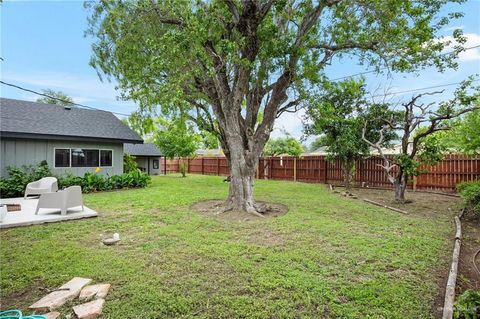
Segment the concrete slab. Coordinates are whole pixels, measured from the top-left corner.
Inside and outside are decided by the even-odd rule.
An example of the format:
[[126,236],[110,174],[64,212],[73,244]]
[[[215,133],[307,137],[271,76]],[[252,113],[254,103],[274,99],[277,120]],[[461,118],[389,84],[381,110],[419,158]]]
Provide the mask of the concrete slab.
[[95,284],[97,285],[93,285],[85,286],[80,293],[79,298],[81,300],[86,300],[90,299],[94,297],[97,299],[105,299],[107,295],[111,285],[109,284]]
[[21,204],[21,211],[8,212],[4,219],[0,224],[0,229],[7,228],[32,225],[46,223],[65,221],[99,216],[97,212],[89,208],[84,206],[84,210],[82,212],[81,207],[75,207],[68,210],[66,215],[61,215],[60,210],[52,209],[40,209],[38,215],[34,215],[38,201],[38,198],[30,198],[26,199],[20,198],[11,198],[7,199],[0,199],[1,204]]

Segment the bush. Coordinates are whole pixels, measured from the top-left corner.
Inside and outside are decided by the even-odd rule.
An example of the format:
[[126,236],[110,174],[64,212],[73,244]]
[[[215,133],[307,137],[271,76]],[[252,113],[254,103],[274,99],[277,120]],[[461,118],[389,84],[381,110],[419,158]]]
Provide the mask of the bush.
[[123,161],[124,173],[129,173],[137,170],[138,168],[137,162],[135,161],[135,157],[127,153],[124,153]]
[[476,291],[474,290],[468,289],[461,295],[455,303],[454,308],[454,319],[473,319],[480,318],[480,291]]
[[[147,187],[151,181],[151,177],[143,173],[138,169],[133,170],[133,171],[119,175],[101,175],[89,172],[85,173],[83,177],[79,177],[69,173],[61,176],[57,176],[59,189],[62,189],[70,186],[77,185],[81,186],[84,193],[102,191],[125,188],[140,188]],[[51,171],[45,161],[36,166],[24,166],[23,168],[9,167],[7,169],[9,176],[8,178],[0,178],[0,194],[2,198],[17,197],[22,197],[27,184],[48,176],[55,176]]]
[[464,182],[457,185],[457,189],[463,198],[468,209],[472,209],[474,213],[480,216],[480,180],[475,180],[477,181]]

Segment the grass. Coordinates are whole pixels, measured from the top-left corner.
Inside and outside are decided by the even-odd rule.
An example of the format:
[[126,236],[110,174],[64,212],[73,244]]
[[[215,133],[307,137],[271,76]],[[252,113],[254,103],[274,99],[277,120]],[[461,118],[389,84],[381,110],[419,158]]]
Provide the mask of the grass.
[[[85,195],[86,205],[101,214],[95,219],[2,230],[0,251],[2,307],[26,308],[46,293],[37,287],[55,288],[75,276],[92,278],[96,283],[105,282],[113,284],[104,308],[103,318],[421,318],[432,318],[431,306],[437,292],[435,272],[440,260],[449,255],[450,216],[435,218],[402,215],[355,200],[345,199],[328,192],[324,186],[290,182],[258,181],[255,186],[256,199],[282,203],[289,207],[289,212],[282,217],[244,222],[229,222],[191,212],[189,206],[198,200],[224,198],[227,193],[227,183],[222,183],[222,177],[190,176],[184,179],[172,175],[153,178],[153,185],[146,189],[99,193]],[[119,232],[122,238],[121,245],[109,247],[100,244],[101,235]]]

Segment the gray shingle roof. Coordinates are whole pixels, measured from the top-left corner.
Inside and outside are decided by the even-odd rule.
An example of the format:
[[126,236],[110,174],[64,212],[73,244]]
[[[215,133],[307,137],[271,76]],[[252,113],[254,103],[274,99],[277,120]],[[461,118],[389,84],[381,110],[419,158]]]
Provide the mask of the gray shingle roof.
[[124,146],[124,152],[134,156],[162,156],[161,152],[159,150],[156,146],[156,145],[148,143],[142,144],[135,144],[125,143]]
[[144,142],[138,135],[111,113],[106,111],[94,110],[72,107],[68,110],[62,106],[26,101],[3,98],[0,98],[0,132],[3,137],[16,137],[58,139],[89,140],[106,140],[122,142],[139,143]]

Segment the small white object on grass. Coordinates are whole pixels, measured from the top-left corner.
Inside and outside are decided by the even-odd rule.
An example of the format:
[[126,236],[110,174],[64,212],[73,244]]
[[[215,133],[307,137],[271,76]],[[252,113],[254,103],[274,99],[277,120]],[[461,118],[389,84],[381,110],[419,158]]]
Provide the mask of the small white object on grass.
[[120,240],[120,237],[119,233],[114,233],[113,235],[113,239],[116,240]]

